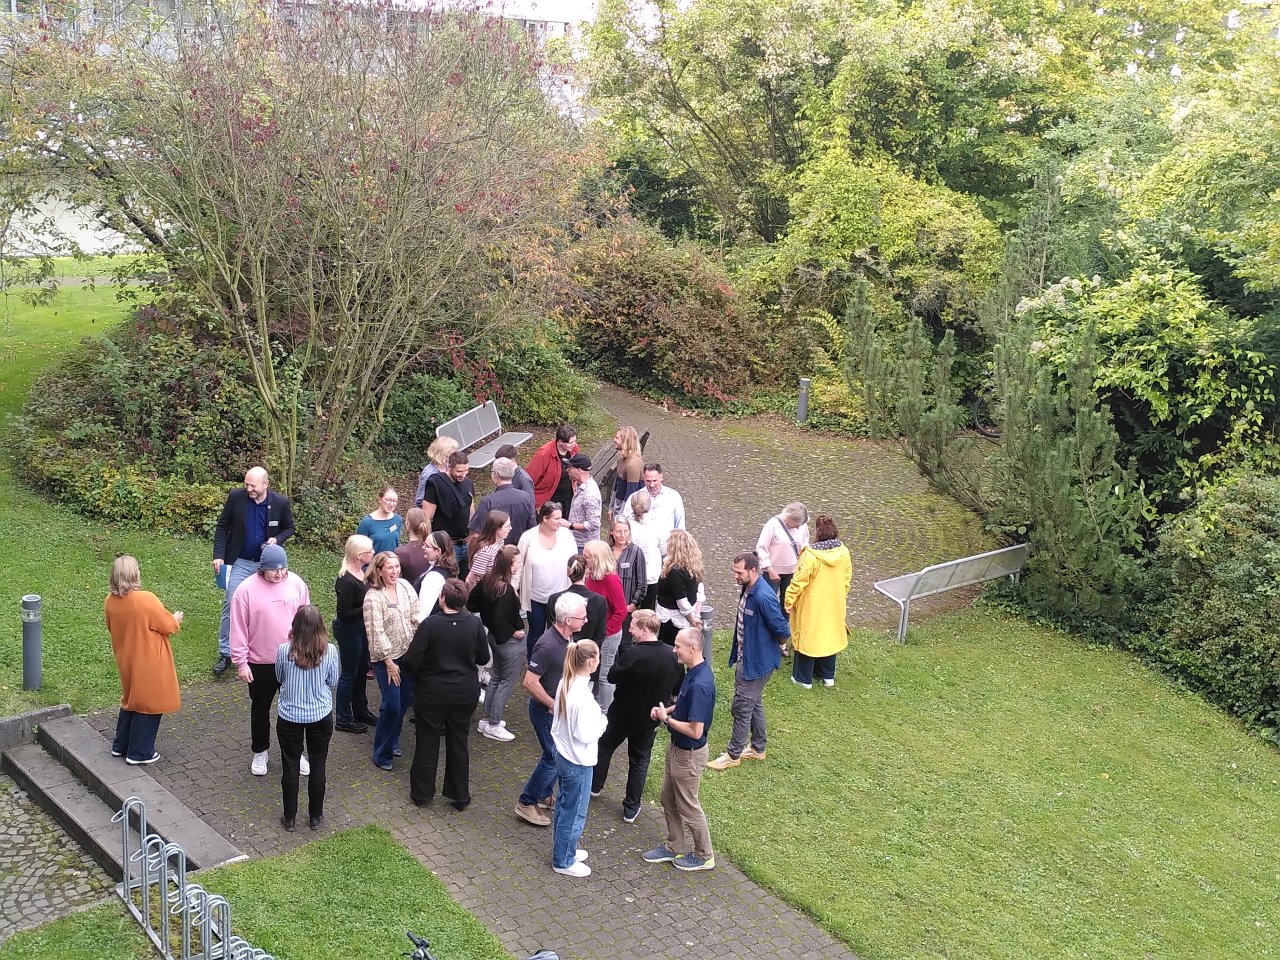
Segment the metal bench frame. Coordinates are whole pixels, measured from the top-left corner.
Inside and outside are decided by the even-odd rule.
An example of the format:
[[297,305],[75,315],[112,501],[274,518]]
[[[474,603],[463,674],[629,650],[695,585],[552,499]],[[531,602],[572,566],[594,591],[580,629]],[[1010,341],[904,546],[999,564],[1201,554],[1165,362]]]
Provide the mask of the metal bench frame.
[[959,588],[1005,577],[1016,583],[1028,556],[1028,544],[1019,544],[1014,546],[927,567],[918,572],[876,582],[875,589],[899,605],[900,615],[897,637],[898,642],[905,642],[912,600],[933,596]]
[[491,464],[498,448],[507,444],[518,446],[530,439],[533,434],[525,432],[504,432],[495,403],[490,400],[438,426],[436,430],[436,436],[447,436],[457,440],[460,450],[464,451],[492,437],[496,437],[483,446],[469,452],[470,467],[482,468]]

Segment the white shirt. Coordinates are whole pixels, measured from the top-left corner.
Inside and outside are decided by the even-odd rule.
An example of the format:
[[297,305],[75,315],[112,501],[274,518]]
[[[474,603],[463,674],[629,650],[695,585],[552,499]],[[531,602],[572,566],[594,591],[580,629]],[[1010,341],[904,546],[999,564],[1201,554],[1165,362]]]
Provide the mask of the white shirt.
[[661,572],[662,560],[662,549],[654,525],[648,523],[648,516],[642,522],[625,513],[631,532],[631,539],[639,548],[644,556],[646,568],[646,581],[648,585],[656,584]]
[[[671,529],[685,529],[685,512],[682,497],[675,489],[663,485],[657,494],[649,494],[651,502],[650,508],[644,519],[658,537],[661,554],[665,555],[667,542]],[[623,516],[632,516],[630,496],[623,507]]]
[[589,677],[580,676],[575,678],[566,695],[566,710],[562,713],[560,709],[560,689],[565,681],[558,684],[553,711],[552,737],[558,753],[571,763],[581,766],[595,767],[598,757],[597,743],[607,727],[607,720],[594,698]]

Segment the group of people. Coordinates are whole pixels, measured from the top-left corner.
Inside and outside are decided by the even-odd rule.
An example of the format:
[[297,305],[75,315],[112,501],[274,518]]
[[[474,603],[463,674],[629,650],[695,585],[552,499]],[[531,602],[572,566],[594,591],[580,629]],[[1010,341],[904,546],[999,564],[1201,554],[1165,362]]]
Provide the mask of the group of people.
[[[706,577],[701,550],[688,530],[682,497],[665,483],[661,464],[643,461],[635,428],[618,430],[616,478],[605,501],[571,427],[564,424],[521,470],[513,446],[499,450],[491,468],[493,490],[476,501],[467,455],[446,437],[432,442],[412,507],[401,518],[398,493],[389,483],[348,540],[334,586],[335,614],[329,631],[302,578],[289,570],[284,544],[295,532],[289,499],[271,489],[266,471],[257,466],[230,492],[215,531],[213,567],[225,594],[215,674],[233,669],[249,688],[251,774],[268,773],[271,707],[278,697],[276,732],[280,747],[283,827],[295,830],[300,777],[308,777],[308,812],[311,829],[322,829],[326,759],[333,730],[360,735],[373,728],[371,761],[382,770],[395,770],[404,720],[411,711],[417,737],[409,775],[410,798],[419,807],[433,802],[444,742],[443,798],[461,811],[469,805],[469,733],[479,704],[478,734],[503,743],[518,738],[504,714],[518,684],[528,693],[528,718],[541,754],[513,808],[520,819],[553,832],[552,869],[571,877],[590,875],[579,845],[590,798],[604,790],[614,752],[626,741],[628,758],[623,820],[635,822],[659,726],[669,729],[661,798],[667,839],[644,859],[694,871],[715,867],[709,829],[697,797],[701,773],[766,759],[763,689],[793,647],[792,681],[807,688],[835,683],[835,656],[846,644],[844,611],[852,564],[831,517],[818,516],[811,544],[806,506],[793,502],[764,524],[755,548],[734,558],[733,575],[740,589],[729,659],[734,675],[731,736],[724,752],[708,760],[716,684],[704,659],[700,619]],[[141,586],[136,560],[117,559],[105,611],[125,691],[113,752],[132,763],[152,763],[160,715],[177,710],[179,696],[168,640],[182,622]],[[381,693],[376,715],[370,708],[366,679],[371,672]]]

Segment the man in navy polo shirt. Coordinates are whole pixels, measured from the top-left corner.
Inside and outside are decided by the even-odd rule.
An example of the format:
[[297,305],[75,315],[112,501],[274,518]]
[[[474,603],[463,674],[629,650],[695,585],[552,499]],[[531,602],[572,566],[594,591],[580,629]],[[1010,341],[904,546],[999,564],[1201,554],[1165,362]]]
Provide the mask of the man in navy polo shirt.
[[[715,705],[715,684],[711,670],[704,658],[700,630],[686,627],[675,638],[675,657],[687,670],[674,708],[659,703],[651,711],[651,718],[668,727],[672,739],[667,751],[660,798],[667,826],[667,843],[643,854],[644,859],[651,863],[672,862],[675,867],[688,871],[713,869],[715,864],[707,819],[699,801],[700,778],[708,756],[707,742]],[[692,850],[686,846],[686,829],[692,837]]]

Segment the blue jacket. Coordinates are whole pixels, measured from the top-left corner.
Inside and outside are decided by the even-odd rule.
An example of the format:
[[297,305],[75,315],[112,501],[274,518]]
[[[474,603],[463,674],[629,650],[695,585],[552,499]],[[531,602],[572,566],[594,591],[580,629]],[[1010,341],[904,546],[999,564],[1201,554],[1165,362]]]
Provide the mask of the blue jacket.
[[[791,637],[789,622],[783,612],[776,594],[766,578],[761,576],[748,593],[744,618],[743,656],[744,662],[743,679],[754,680],[767,676],[781,665],[781,644]],[[733,666],[737,660],[738,642],[735,605],[733,609],[735,628],[730,650],[729,665]]]

